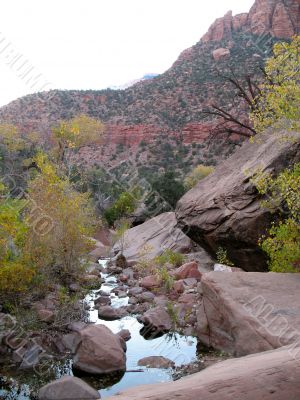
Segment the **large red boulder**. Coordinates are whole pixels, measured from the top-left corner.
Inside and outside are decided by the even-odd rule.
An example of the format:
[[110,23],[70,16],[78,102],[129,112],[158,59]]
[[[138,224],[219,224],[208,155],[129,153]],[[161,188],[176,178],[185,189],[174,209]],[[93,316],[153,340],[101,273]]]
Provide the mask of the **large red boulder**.
[[73,366],[77,369],[92,374],[106,374],[119,371],[126,371],[126,357],[124,349],[126,346],[124,340],[118,335],[113,334],[105,325],[92,325],[80,331],[81,342],[77,348],[74,358]]
[[[189,236],[208,251],[215,256],[220,247],[226,248],[228,257],[236,266],[248,271],[267,271],[267,259],[266,255],[259,246],[259,239],[268,231],[275,216],[270,210],[262,206],[262,197],[258,192],[252,180],[258,170],[263,173],[271,171],[275,176],[291,165],[300,161],[300,133],[292,133],[289,140],[281,140],[275,132],[270,131],[260,135],[260,139],[253,143],[247,142],[242,146],[229,158],[217,167],[214,172],[202,180],[182,197],[177,204],[176,213],[178,224]],[[281,132],[284,137],[289,132]]]

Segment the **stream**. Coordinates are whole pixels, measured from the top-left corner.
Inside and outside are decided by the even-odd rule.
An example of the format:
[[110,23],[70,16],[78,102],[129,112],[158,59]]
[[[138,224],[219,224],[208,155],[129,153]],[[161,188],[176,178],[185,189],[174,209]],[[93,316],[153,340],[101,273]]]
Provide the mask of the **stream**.
[[[188,364],[197,359],[196,351],[197,341],[195,338],[182,336],[177,333],[167,334],[155,339],[147,340],[139,333],[143,326],[137,320],[134,316],[127,316],[119,320],[111,321],[106,321],[98,318],[98,312],[94,307],[94,301],[98,296],[99,289],[91,291],[86,297],[85,300],[90,306],[89,314],[90,322],[107,326],[112,332],[116,333],[123,329],[128,329],[131,334],[131,338],[127,343],[127,370],[128,372],[101,377],[97,376],[79,376],[100,392],[101,398],[105,398],[125,389],[139,385],[154,383],[164,382],[172,380],[172,369],[162,369],[142,367],[138,366],[138,360],[145,357],[152,356],[163,356],[175,362],[176,366]],[[42,386],[56,378],[66,374],[73,375],[71,359],[66,359],[62,362],[53,362],[53,366],[46,376],[37,376],[32,372],[15,371],[7,370],[2,365],[0,368],[0,400],[34,400],[36,397],[30,395],[31,390],[35,391]],[[118,286],[116,277],[104,273],[100,273],[105,282],[101,284],[101,289],[110,293],[112,306],[117,308],[128,304],[128,297],[123,298],[119,298],[111,291]],[[105,267],[107,260],[102,260],[98,262]]]

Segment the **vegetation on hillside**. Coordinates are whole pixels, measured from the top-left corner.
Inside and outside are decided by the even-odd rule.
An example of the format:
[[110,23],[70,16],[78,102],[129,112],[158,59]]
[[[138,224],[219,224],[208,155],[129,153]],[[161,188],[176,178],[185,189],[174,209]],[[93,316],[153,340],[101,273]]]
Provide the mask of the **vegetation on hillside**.
[[188,190],[194,187],[199,181],[203,179],[214,171],[214,168],[212,167],[207,166],[203,165],[198,165],[198,166],[194,168],[192,172],[185,178],[184,183],[185,186]]
[[95,119],[89,117],[85,115],[79,115],[67,121],[62,121],[56,126],[52,128],[52,136],[55,143],[55,147],[54,152],[56,156],[58,162],[63,162],[65,157],[66,151],[69,149],[73,149],[78,148],[95,143],[100,142],[104,129],[104,125],[99,121]]
[[[21,301],[22,296],[30,296],[41,292],[45,295],[55,283],[68,287],[70,283],[80,280],[85,267],[84,259],[93,246],[93,242],[90,238],[97,223],[89,192],[78,192],[69,178],[69,167],[62,157],[55,157],[51,159],[52,153],[47,154],[31,140],[31,136],[23,137],[16,128],[10,125],[0,125],[1,171],[0,196],[0,300],[6,300]],[[62,122],[61,126],[76,127],[69,132],[75,137],[69,137],[64,144],[64,148],[77,146],[90,140],[95,127],[101,127],[101,123],[86,117],[81,116],[70,122]]]

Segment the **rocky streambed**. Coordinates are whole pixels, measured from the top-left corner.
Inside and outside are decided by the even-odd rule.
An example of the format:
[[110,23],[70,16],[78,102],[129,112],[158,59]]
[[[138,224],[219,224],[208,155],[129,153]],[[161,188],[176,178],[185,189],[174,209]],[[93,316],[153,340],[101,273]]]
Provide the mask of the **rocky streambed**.
[[[66,356],[59,361],[55,360],[51,361],[51,368],[45,369],[45,374],[33,369],[18,370],[7,365],[2,365],[0,372],[0,399],[21,400],[28,400],[37,399],[36,394],[40,387],[64,375],[76,375],[100,392],[102,398],[115,394],[121,390],[143,384],[165,382],[175,380],[183,374],[189,374],[189,364],[193,373],[202,368],[202,363],[197,356],[197,340],[194,336],[182,335],[176,332],[170,326],[162,327],[145,326],[142,322],[143,316],[155,309],[160,303],[166,301],[161,296],[157,296],[155,304],[153,294],[140,286],[132,276],[124,274],[115,275],[112,268],[109,272],[106,268],[107,260],[101,260],[102,270],[101,274],[103,283],[100,288],[91,291],[85,298],[85,306],[88,310],[89,322],[88,326],[103,325],[126,340],[126,371],[100,375],[86,374],[82,370],[74,368],[75,359],[72,355]],[[75,339],[69,334],[65,340],[71,341]],[[164,321],[167,325],[171,322]]]

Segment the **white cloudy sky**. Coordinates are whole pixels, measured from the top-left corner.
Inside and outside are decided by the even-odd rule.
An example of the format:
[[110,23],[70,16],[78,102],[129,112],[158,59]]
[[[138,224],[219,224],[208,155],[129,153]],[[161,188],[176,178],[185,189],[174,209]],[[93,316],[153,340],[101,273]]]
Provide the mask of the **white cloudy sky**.
[[[139,0],[2,0],[0,4],[0,80],[1,84],[0,97],[0,106],[16,98],[35,91],[25,81],[17,77],[17,73],[7,65],[12,54],[18,53],[23,56],[22,60],[28,60],[34,67],[35,74],[41,73],[43,78],[48,82],[47,88],[74,89],[101,89],[113,85],[120,85],[149,73],[161,73],[170,67],[181,51],[196,43],[216,18],[222,16],[230,9],[235,13],[248,11],[254,0],[156,0],[149,1]],[[9,42],[9,48],[3,50]]]

